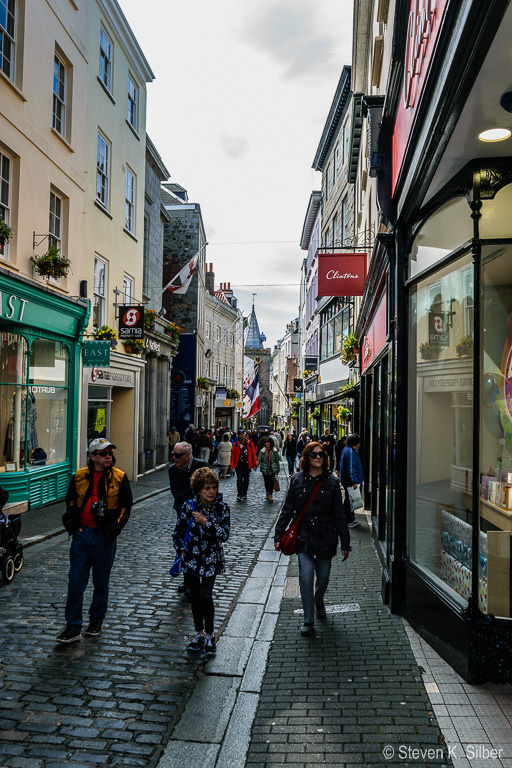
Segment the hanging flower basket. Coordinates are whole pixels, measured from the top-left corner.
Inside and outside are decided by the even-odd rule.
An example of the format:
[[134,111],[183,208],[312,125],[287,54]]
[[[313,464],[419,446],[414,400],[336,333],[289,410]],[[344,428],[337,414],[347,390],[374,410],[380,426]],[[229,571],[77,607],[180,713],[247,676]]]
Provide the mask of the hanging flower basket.
[[197,387],[201,389],[207,390],[209,387],[209,383],[207,379],[205,377],[199,376],[196,381]]
[[426,360],[430,360],[436,357],[437,353],[437,348],[432,347],[429,343],[426,342],[419,345],[419,351],[421,359]]
[[234,399],[239,400],[240,398],[240,393],[235,389],[227,389],[227,390],[226,394],[228,399]]
[[358,341],[356,337],[353,333],[350,333],[343,342],[341,354],[341,359],[344,364],[347,364],[356,358],[356,357],[359,352],[359,348]]
[[130,340],[123,341],[125,353],[130,354],[141,354],[145,352],[146,348],[143,339],[128,339]]
[[47,252],[39,256],[32,256],[30,260],[35,270],[39,275],[43,276],[56,278],[67,277],[70,269],[71,261],[68,259],[59,255],[59,249],[52,243],[49,247]]
[[312,418],[316,420],[320,420],[321,416],[320,411],[318,408],[315,408],[310,415],[311,417]]
[[149,309],[144,309],[144,327],[146,330],[155,331],[155,321],[159,315],[153,310]]
[[474,347],[474,338],[469,334],[461,338],[459,342],[456,345],[456,353],[458,357],[472,356]]
[[110,341],[112,350],[116,348],[118,343],[118,334],[116,330],[106,325],[103,325],[95,331],[94,336],[96,340]]
[[173,322],[168,325],[165,329],[165,333],[176,343],[178,343],[180,336],[184,329]]
[[338,420],[343,421],[347,421],[351,420],[352,416],[352,413],[349,408],[343,406],[339,406],[338,409]]
[[14,233],[13,229],[2,219],[0,219],[0,247],[2,247],[7,243],[9,243]]

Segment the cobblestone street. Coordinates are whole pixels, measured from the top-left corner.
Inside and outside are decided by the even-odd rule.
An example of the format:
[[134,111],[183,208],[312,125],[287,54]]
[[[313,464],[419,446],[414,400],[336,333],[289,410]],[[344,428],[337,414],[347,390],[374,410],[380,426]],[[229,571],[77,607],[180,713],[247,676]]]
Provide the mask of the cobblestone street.
[[[25,567],[9,586],[0,587],[0,643],[3,651],[0,678],[0,767],[5,768],[37,768],[70,765],[77,768],[107,765],[154,766],[190,694],[203,660],[191,659],[183,649],[193,630],[190,606],[176,591],[181,579],[172,580],[167,571],[172,561],[171,536],[175,520],[171,494],[166,492],[135,505],[128,525],[120,537],[111,581],[110,604],[102,636],[68,646],[57,645],[55,636],[62,627],[68,568],[68,536],[61,536],[26,550]],[[236,479],[223,480],[220,487],[232,508],[230,541],[225,545],[226,572],[215,582],[216,632],[225,621],[274,522],[280,503],[267,504],[260,474],[252,473],[247,503],[236,503]],[[91,594],[89,585],[84,602],[85,610]],[[274,497],[280,502],[285,489]]]

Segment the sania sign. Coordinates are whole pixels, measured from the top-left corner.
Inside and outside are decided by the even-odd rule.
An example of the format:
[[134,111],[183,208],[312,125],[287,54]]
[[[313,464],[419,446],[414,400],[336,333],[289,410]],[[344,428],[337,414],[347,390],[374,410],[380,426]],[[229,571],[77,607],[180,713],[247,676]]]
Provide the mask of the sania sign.
[[318,297],[327,296],[339,297],[350,296],[363,296],[367,274],[367,253],[345,253],[329,254],[319,254],[318,265]]

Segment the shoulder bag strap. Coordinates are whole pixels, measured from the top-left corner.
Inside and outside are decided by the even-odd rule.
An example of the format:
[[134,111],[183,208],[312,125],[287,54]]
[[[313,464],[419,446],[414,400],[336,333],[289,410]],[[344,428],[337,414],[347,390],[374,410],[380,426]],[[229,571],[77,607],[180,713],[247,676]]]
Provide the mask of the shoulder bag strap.
[[323,476],[320,476],[317,481],[313,489],[304,506],[293,525],[294,525],[298,528],[300,525],[302,520],[309,508],[311,504],[318,492],[323,481]]
[[[188,543],[190,530],[192,522],[193,522],[193,518],[191,517],[190,521],[189,521],[187,529],[183,539],[183,543],[185,547],[187,543]],[[193,510],[196,511],[194,503],[192,499],[188,501],[191,505]]]

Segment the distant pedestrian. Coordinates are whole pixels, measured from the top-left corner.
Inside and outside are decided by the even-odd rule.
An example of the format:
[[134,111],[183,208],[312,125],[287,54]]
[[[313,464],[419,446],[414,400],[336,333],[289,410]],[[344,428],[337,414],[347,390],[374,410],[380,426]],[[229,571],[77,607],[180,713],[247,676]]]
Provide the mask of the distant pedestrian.
[[66,510],[62,519],[65,528],[72,537],[70,552],[70,568],[68,578],[68,591],[65,612],[66,628],[55,638],[62,643],[71,643],[81,639],[83,596],[87,586],[91,569],[94,586],[92,600],[89,610],[89,624],[84,633],[86,637],[98,636],[102,630],[102,624],[108,608],[109,581],[116,548],[116,539],[128,521],[133,501],[130,485],[126,473],[114,467],[115,461],[113,453],[116,445],[104,438],[96,438],[90,442],[88,466],[78,470],[71,479],[66,496]]
[[184,437],[184,441],[188,442],[192,447],[192,453],[195,458],[199,458],[199,436],[192,423],[186,431]]
[[296,441],[292,434],[288,434],[285,440],[282,453],[286,457],[288,465],[289,473],[290,478],[294,472],[297,455],[297,450]]
[[326,451],[329,459],[329,468],[332,470],[334,466],[334,453],[335,439],[328,428],[326,428],[323,435],[320,437],[319,442],[322,444]]
[[346,445],[347,441],[347,435],[342,435],[336,444],[335,449],[335,464],[334,469],[339,476],[340,468],[341,456],[342,452]]
[[279,473],[280,465],[279,452],[270,436],[269,436],[266,441],[264,446],[258,454],[257,463],[258,467],[263,475],[264,482],[266,493],[266,500],[273,502],[274,479]]
[[310,441],[310,439],[306,430],[304,430],[300,435],[296,445],[297,447],[297,454],[300,460],[303,451],[305,447]]
[[344,509],[349,528],[353,528],[359,526],[360,522],[355,519],[355,513],[352,509],[348,489],[349,487],[355,489],[361,486],[363,479],[363,472],[362,463],[358,453],[361,441],[359,435],[354,433],[348,436],[346,447],[342,450],[340,465],[340,481],[345,490]]
[[213,447],[213,442],[211,436],[206,429],[199,429],[199,457],[208,464]]
[[169,461],[172,461],[172,455],[175,444],[180,441],[180,435],[176,427],[172,426],[168,436],[169,457]]
[[[224,558],[222,543],[228,540],[230,532],[230,508],[218,492],[219,480],[215,472],[210,467],[203,467],[195,471],[191,478],[191,485],[194,496],[192,500],[185,502],[179,513],[173,536],[173,540],[177,555],[181,553],[185,584],[189,591],[193,618],[196,635],[188,645],[187,650],[197,652],[203,649],[208,657],[215,654],[214,615],[213,589],[216,576],[224,570]],[[190,521],[189,539],[185,549],[183,540]]]
[[233,447],[230,441],[230,433],[226,432],[223,436],[218,448],[218,457],[217,459],[220,471],[220,478],[224,480],[227,476],[227,473],[230,466]]
[[234,443],[231,458],[231,468],[234,469],[237,477],[237,501],[246,501],[249,483],[251,469],[255,469],[257,465],[256,453],[253,443],[247,439],[246,431],[242,430],[239,433],[238,438]]
[[[311,496],[312,499],[299,528],[297,551],[299,567],[299,583],[304,613],[304,622],[300,631],[302,636],[310,636],[314,630],[314,611],[319,619],[326,618],[324,596],[328,586],[331,567],[331,560],[335,556],[339,538],[341,545],[343,562],[348,558],[350,547],[350,536],[343,510],[340,485],[338,481],[327,468],[327,454],[321,443],[309,442],[304,449],[301,458],[301,470],[292,477],[287,496],[275,529],[274,544],[276,550],[280,551],[280,541],[290,521],[295,520]],[[316,573],[316,585],[313,584]]]

